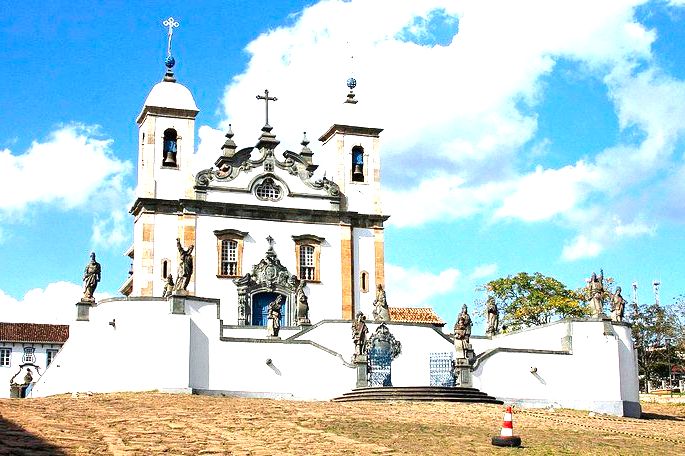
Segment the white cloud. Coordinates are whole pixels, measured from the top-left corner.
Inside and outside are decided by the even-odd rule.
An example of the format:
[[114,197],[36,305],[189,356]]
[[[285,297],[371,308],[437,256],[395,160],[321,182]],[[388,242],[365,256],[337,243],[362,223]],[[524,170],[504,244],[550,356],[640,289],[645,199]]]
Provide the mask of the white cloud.
[[461,275],[459,270],[452,268],[444,270],[437,274],[412,268],[409,269],[386,263],[385,267],[386,287],[389,305],[395,307],[435,307],[435,298],[452,292],[456,287]]
[[[36,323],[69,324],[75,320],[76,314],[76,303],[83,295],[83,288],[79,285],[64,281],[48,284],[45,289],[36,288],[28,291],[21,300],[17,300],[0,290],[0,314],[3,322],[24,323]],[[101,293],[96,293],[96,299],[99,300],[111,296]]]
[[584,258],[592,258],[597,256],[602,250],[601,244],[594,240],[590,239],[584,235],[579,235],[570,243],[564,246],[562,252],[562,259],[568,261],[572,261]]
[[97,127],[78,124],[70,124],[61,127],[49,134],[45,141],[34,141],[24,153],[16,155],[8,149],[0,151],[0,168],[2,175],[0,182],[0,219],[19,221],[26,209],[43,205],[56,205],[65,210],[84,208],[94,213],[93,232],[93,245],[105,245],[120,246],[127,238],[124,215],[132,199],[132,189],[126,186],[125,179],[132,169],[130,162],[120,160],[114,156],[111,149],[112,141],[101,137]]
[[477,266],[469,275],[469,279],[473,281],[477,281],[484,278],[494,275],[498,269],[498,265],[494,263],[486,264]]
[[0,151],[0,167],[3,177],[0,181],[0,210],[21,210],[30,204],[41,203],[58,203],[68,209],[84,204],[98,191],[109,186],[113,179],[130,171],[131,165],[114,157],[111,151],[111,139],[98,139],[97,127],[71,124],[52,132],[44,142],[34,141],[28,150],[17,156],[7,149]]
[[[675,144],[685,128],[685,93],[682,83],[661,73],[653,60],[651,47],[658,34],[635,21],[634,8],[645,1],[493,1],[465,2],[446,0],[412,2],[352,0],[348,2],[324,1],[302,10],[291,25],[264,33],[246,47],[250,58],[245,72],[235,77],[224,91],[222,131],[232,121],[238,148],[255,144],[264,120],[263,105],[253,98],[267,88],[280,99],[270,109],[270,121],[284,148],[296,148],[304,129],[314,138],[339,119],[385,128],[381,136],[385,211],[392,215],[390,223],[403,227],[480,215],[490,220],[517,219],[526,222],[554,222],[576,233],[561,251],[564,260],[595,255],[622,236],[650,234],[635,221],[646,215],[626,195],[647,198],[657,174],[668,168]],[[623,133],[635,127],[644,138],[628,138],[603,151],[588,150],[584,159],[551,167],[522,167],[525,146],[533,145],[527,159],[538,159],[546,138],[537,138],[537,104],[546,94],[543,78],[551,74],[560,58],[574,63],[585,76],[605,83]],[[223,133],[200,128],[200,156],[206,156],[207,164],[216,160]],[[347,89],[342,85],[351,73],[357,80],[357,103],[352,120],[340,112]],[[429,18],[438,11],[456,23],[450,36],[437,37],[451,29],[432,30]],[[621,229],[612,220],[616,217],[629,221]],[[411,42],[412,34],[427,44]],[[355,24],[355,33],[351,37],[349,24]]]

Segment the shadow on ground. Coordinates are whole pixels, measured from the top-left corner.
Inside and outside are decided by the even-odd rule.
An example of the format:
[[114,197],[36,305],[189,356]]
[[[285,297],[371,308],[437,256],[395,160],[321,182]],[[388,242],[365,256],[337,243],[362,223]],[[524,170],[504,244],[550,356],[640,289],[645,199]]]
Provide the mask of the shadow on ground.
[[0,455],[53,455],[58,456],[67,455],[64,451],[38,436],[27,431],[19,425],[0,416]]
[[666,415],[654,413],[645,413],[643,412],[640,417],[642,419],[651,420],[655,420],[678,421],[685,421],[685,418],[676,416]]

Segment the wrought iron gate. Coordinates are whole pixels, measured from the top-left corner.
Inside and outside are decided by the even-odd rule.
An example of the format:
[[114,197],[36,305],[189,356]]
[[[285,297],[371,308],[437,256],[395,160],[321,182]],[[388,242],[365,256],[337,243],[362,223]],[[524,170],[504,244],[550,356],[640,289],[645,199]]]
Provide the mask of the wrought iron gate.
[[391,370],[392,354],[389,350],[385,350],[381,348],[375,348],[369,351],[369,382],[370,386],[392,386],[391,379]]
[[454,376],[452,362],[452,352],[438,352],[436,353],[430,353],[429,363],[430,371],[430,386],[454,386]]

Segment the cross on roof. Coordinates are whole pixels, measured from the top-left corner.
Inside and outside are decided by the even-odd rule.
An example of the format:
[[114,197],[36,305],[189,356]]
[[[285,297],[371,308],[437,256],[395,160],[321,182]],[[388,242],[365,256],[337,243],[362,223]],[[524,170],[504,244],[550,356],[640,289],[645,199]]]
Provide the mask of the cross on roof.
[[270,101],[277,101],[277,97],[269,97],[269,93],[268,89],[265,89],[264,93],[266,94],[264,96],[258,95],[255,97],[259,100],[265,100],[265,106],[266,118],[265,127],[270,127],[268,116],[269,118],[268,103]]
[[269,244],[270,248],[272,248],[274,243],[274,240],[270,234],[266,239]]
[[167,18],[169,19],[163,21],[163,25],[168,27],[168,45],[167,50],[168,56],[171,56],[171,44],[172,40],[173,28],[179,27],[180,24],[172,17]]

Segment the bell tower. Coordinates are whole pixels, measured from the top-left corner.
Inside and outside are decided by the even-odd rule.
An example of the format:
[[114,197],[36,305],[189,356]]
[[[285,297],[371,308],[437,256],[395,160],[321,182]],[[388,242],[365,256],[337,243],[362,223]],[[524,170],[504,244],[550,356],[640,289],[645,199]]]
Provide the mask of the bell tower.
[[353,90],[356,86],[355,78],[348,78],[347,85],[350,90],[344,103],[344,122],[333,124],[319,139],[322,143],[322,164],[328,172],[333,172],[331,179],[339,186],[341,191],[346,196],[346,210],[366,214],[382,214],[380,176],[380,134],[383,129],[360,126],[356,120],[356,107],[357,101]]
[[168,45],[165,63],[166,70],[163,80],[152,88],[136,121],[139,127],[138,185],[135,196],[146,198],[177,199],[192,196],[193,175],[191,163],[194,147],[194,134],[195,118],[199,111],[191,93],[186,87],[176,81],[173,70],[175,60],[171,53],[171,40],[174,27],[179,25],[172,17],[162,23],[168,28]]

